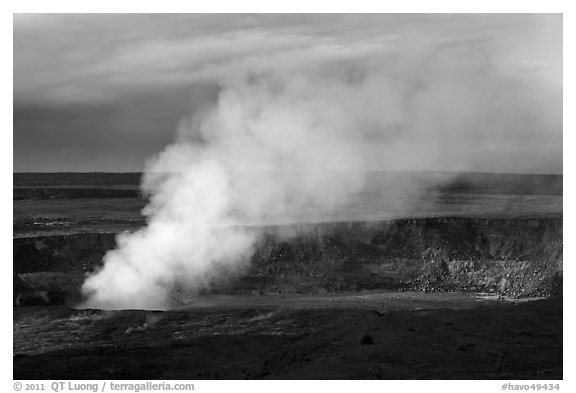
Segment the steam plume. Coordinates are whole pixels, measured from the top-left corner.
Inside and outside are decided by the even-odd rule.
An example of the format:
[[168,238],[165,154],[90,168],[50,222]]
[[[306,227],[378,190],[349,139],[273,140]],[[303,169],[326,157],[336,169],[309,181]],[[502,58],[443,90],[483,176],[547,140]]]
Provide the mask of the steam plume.
[[[176,141],[148,163],[142,187],[151,200],[144,210],[149,225],[139,231],[118,236],[118,248],[105,254],[103,267],[88,277],[82,288],[87,300],[84,306],[104,308],[169,308],[180,289],[193,293],[209,287],[220,279],[241,274],[249,262],[258,233],[245,224],[264,224],[292,217],[309,220],[338,208],[364,187],[364,173],[377,161],[387,169],[424,169],[444,164],[453,169],[466,169],[467,159],[475,145],[509,128],[530,132],[531,128],[549,126],[538,120],[530,122],[534,105],[525,98],[526,90],[478,61],[439,58],[413,58],[405,63],[384,62],[385,67],[371,60],[363,66],[319,67],[305,72],[294,70],[277,74],[261,72],[256,76],[248,74],[224,80],[216,104],[182,121]],[[451,142],[455,152],[450,157],[440,154]],[[515,88],[503,89],[507,84]]]
[[[305,207],[314,211],[330,209],[362,186],[362,156],[354,134],[346,131],[352,126],[348,108],[342,103],[320,99],[308,95],[310,80],[295,78],[288,81],[269,79],[254,81],[243,80],[232,83],[223,90],[216,107],[182,124],[177,141],[150,163],[143,181],[143,190],[150,195],[150,202],[143,212],[148,218],[148,226],[134,233],[118,236],[118,249],[106,253],[103,268],[86,280],[82,291],[89,297],[86,306],[108,308],[165,308],[170,306],[175,287],[181,286],[190,291],[202,290],[220,277],[238,273],[248,262],[256,234],[238,224],[255,222],[262,223],[281,217],[288,211],[302,211]],[[203,139],[198,141],[198,131]]]

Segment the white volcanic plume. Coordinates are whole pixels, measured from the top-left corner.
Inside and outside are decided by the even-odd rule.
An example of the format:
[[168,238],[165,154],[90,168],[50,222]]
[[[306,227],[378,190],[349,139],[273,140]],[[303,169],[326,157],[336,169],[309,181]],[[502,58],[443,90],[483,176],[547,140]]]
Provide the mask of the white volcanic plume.
[[[478,157],[477,147],[506,135],[518,136],[516,140],[558,127],[558,116],[539,116],[539,109],[553,104],[533,92],[538,88],[515,78],[490,62],[490,58],[468,56],[467,49],[456,47],[437,53],[388,58],[357,59],[347,64],[310,66],[306,71],[295,69],[271,73],[261,69],[255,74],[244,70],[222,83],[217,102],[182,122],[176,141],[149,163],[143,179],[143,190],[151,199],[144,211],[149,225],[135,233],[119,235],[118,248],[105,254],[103,267],[88,277],[83,287],[87,307],[114,308],[167,308],[180,291],[193,293],[209,287],[220,280],[240,275],[249,262],[258,233],[239,224],[266,224],[289,218],[312,221],[338,207],[363,188],[365,171],[374,167],[382,169],[435,169],[466,170]],[[407,192],[391,184],[386,190],[398,193]],[[410,206],[393,206],[397,216]]]
[[[342,91],[332,97],[326,85],[322,95],[310,95],[312,82],[319,90],[321,81],[302,77],[287,79],[269,78],[231,82],[223,89],[216,106],[182,123],[176,143],[168,147],[148,165],[143,182],[143,189],[151,198],[144,211],[149,224],[139,231],[118,236],[118,248],[107,253],[104,258],[104,267],[88,277],[82,289],[88,300],[84,307],[115,308],[165,308],[170,306],[177,289],[194,292],[207,287],[219,279],[240,273],[249,260],[257,233],[237,224],[270,222],[284,217],[286,213],[303,214],[331,209],[362,186],[362,161],[360,133],[348,132],[363,125],[353,112],[359,109],[359,103],[342,99]],[[338,82],[332,87],[351,91],[358,88]]]

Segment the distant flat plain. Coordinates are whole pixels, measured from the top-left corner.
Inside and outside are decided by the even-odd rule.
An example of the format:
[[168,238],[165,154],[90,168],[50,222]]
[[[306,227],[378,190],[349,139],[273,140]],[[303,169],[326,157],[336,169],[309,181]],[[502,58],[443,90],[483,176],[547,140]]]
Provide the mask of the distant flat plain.
[[[238,220],[240,225],[267,225],[271,224],[352,221],[373,221],[389,219],[456,216],[461,217],[510,218],[527,217],[553,217],[563,215],[562,175],[536,175],[428,172],[369,172],[365,174],[365,186],[361,191],[353,193],[332,208],[309,206],[284,216],[268,217],[263,221]],[[145,225],[145,218],[141,212],[147,201],[139,191],[140,173],[66,173],[44,174],[16,173],[14,177],[14,197],[13,204],[14,236],[87,232],[116,232],[135,229]]]

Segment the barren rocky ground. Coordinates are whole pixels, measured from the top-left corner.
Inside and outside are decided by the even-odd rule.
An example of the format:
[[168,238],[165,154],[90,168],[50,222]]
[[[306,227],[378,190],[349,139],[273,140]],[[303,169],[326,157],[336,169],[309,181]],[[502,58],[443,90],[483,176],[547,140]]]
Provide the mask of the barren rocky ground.
[[246,306],[220,304],[210,307],[162,312],[75,310],[63,307],[20,308],[15,311],[14,328],[14,378],[19,379],[267,379],[358,379],[371,378],[396,379],[562,379],[562,303],[560,299],[541,300],[519,303],[462,300],[457,297],[431,301],[420,295],[404,302],[391,299],[373,299],[368,304],[335,304],[335,299],[301,299],[296,307],[283,302]]
[[287,378],[484,379],[562,379],[562,201],[561,178],[468,176],[410,201],[400,201],[413,207],[409,216],[397,217],[388,213],[401,202],[380,198],[375,190],[333,215],[305,222],[296,217],[262,228],[251,264],[240,276],[218,284],[198,296],[180,294],[170,311],[110,311],[77,309],[83,276],[100,264],[105,252],[114,247],[116,232],[135,229],[145,224],[138,210],[145,204],[136,193],[134,174],[119,177],[98,175],[87,184],[83,176],[22,176],[15,179],[14,208],[14,378],[23,379],[139,379]]

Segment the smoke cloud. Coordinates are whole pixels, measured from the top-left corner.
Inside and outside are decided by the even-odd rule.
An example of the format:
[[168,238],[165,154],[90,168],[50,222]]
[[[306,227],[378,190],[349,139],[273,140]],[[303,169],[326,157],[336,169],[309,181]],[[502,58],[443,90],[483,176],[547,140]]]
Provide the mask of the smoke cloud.
[[[147,226],[139,231],[118,235],[118,248],[105,254],[103,267],[90,275],[84,283],[85,307],[113,309],[131,308],[164,309],[174,305],[181,293],[195,294],[223,280],[239,276],[247,268],[259,234],[258,226],[290,220],[313,221],[332,216],[366,187],[366,172],[374,167],[396,170],[446,167],[455,170],[466,170],[476,159],[475,146],[515,132],[519,138],[559,127],[557,116],[541,117],[535,109],[550,105],[543,96],[535,95],[536,88],[522,82],[466,48],[454,47],[435,53],[405,54],[401,57],[365,56],[323,64],[283,67],[276,64],[242,65],[241,70],[229,77],[215,75],[221,82],[217,101],[181,121],[175,142],[148,163],[141,187],[150,200],[143,212],[147,218]],[[390,184],[385,190],[396,197],[426,189],[429,183],[406,188]],[[410,203],[390,204],[391,213],[397,216],[410,212]]]

